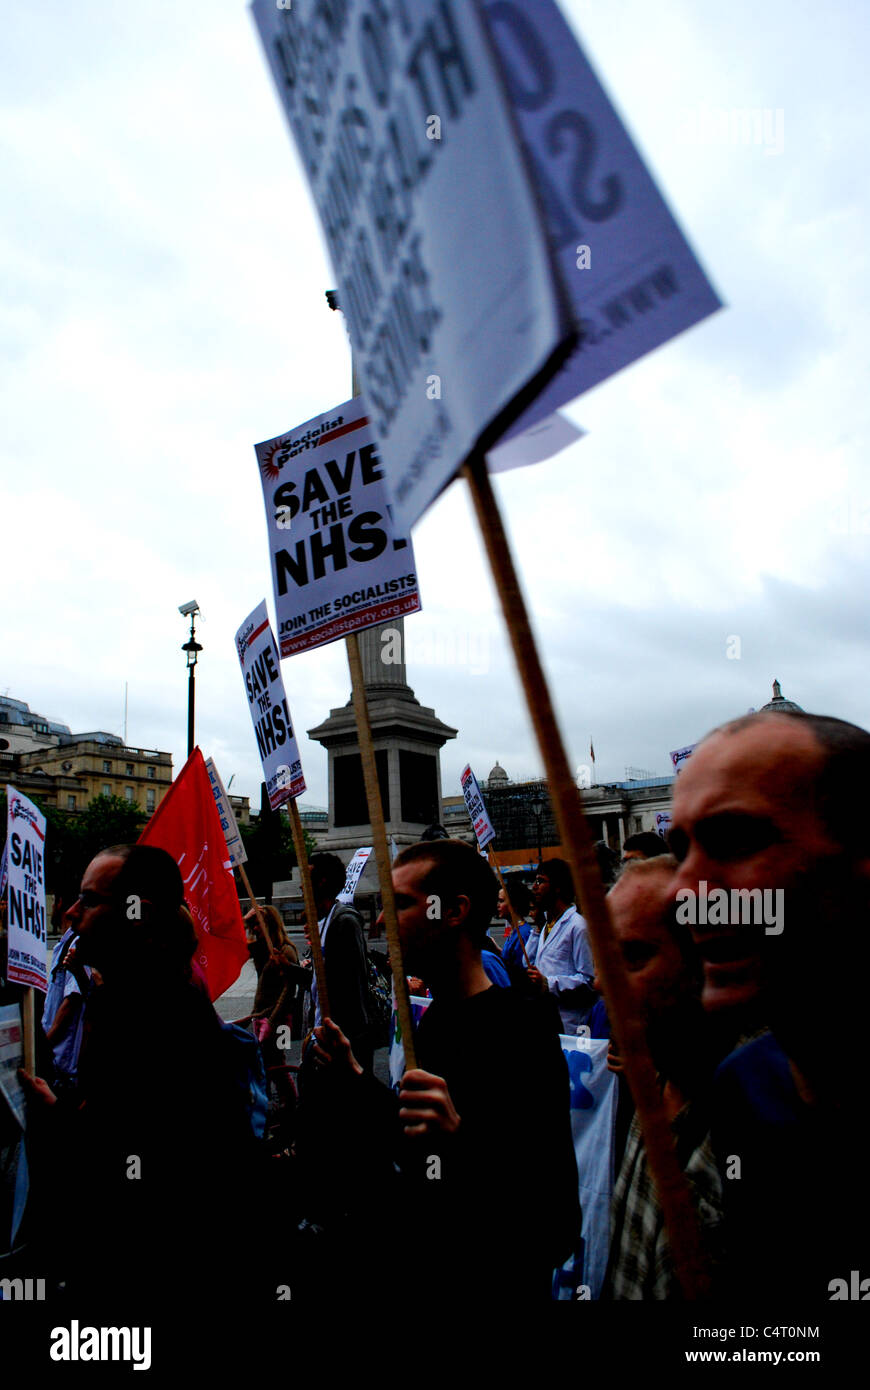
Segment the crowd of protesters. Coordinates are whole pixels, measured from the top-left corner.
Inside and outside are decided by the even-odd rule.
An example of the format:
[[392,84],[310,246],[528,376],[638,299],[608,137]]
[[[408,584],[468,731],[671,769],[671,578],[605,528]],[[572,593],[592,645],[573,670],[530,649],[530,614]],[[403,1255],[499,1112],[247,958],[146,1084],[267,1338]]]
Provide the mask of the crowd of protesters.
[[[314,855],[311,868],[321,941],[329,1001],[328,1017],[275,909],[252,908],[246,920],[258,984],[249,1027],[269,1069],[285,1077],[272,1102],[293,1109],[278,1156],[252,1123],[252,1067],[235,1030],[222,1024],[192,963],[195,939],[178,868],[166,852],[146,846],[108,846],[87,866],[81,884],[58,895],[53,921],[62,936],[52,956],[36,1075],[26,1074],[30,1192],[19,1249],[1,1267],[49,1279],[53,1296],[136,1294],[153,1298],[245,1287],[258,1297],[359,1302],[364,1290],[473,1306],[514,1296],[523,1307],[552,1298],[555,1271],[581,1246],[582,1218],[562,1035],[609,1039],[608,1066],[619,1077],[610,1239],[601,1298],[611,1301],[684,1298],[621,1058],[618,1028],[609,1017],[569,867],[561,858],[544,858],[528,884],[510,875],[503,888],[485,859],[467,844],[435,834],[397,854],[392,875],[403,964],[414,991],[431,999],[415,1034],[416,1065],[405,1071],[397,1093],[377,1078],[370,966],[361,916],[340,899],[344,870],[336,856]],[[647,833],[626,839],[617,869],[600,853],[612,928],[658,1080],[660,1100],[693,1202],[705,1265],[694,1292],[712,1301],[823,1300],[869,1263],[868,1201],[855,1166],[863,1149],[863,1000],[867,984],[870,830],[864,787],[870,770],[870,733],[834,718],[766,711],[724,725],[701,740],[675,782],[669,843]],[[308,1030],[298,1070],[291,1075],[277,1035]],[[781,894],[776,921],[747,911]],[[703,907],[719,889],[729,908],[714,915]],[[493,938],[494,919],[506,925],[502,944]]]

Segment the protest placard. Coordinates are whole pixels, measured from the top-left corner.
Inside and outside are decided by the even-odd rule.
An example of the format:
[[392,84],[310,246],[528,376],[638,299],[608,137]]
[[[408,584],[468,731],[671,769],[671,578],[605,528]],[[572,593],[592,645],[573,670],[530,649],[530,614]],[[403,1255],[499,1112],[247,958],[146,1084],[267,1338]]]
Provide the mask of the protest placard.
[[506,435],[509,440],[590,388],[719,309],[722,305],[655,183],[633,141],[555,0],[485,0],[484,11],[502,66],[521,137],[530,160],[547,227],[582,336],[571,357]]
[[663,839],[667,840],[671,824],[671,814],[668,812],[656,812],[655,817],[654,831]]
[[256,445],[267,518],[278,640],[282,658],[313,648],[347,634],[419,610],[420,602],[411,541],[395,533],[373,433],[361,398],[356,397],[276,438]]
[[7,819],[8,959],[7,978],[11,981],[45,991],[47,987],[47,946],[45,911],[45,817],[28,798],[9,785],[7,789]]
[[372,852],[371,846],[357,849],[347,866],[345,885],[337,898],[337,902],[352,903],[357,886]]
[[677,775],[680,772],[682,767],[691,755],[697,745],[693,743],[680,749],[671,751],[669,755],[671,759],[674,770]]
[[461,789],[480,851],[484,851],[495,837],[495,833],[488,815],[479,786],[471,768],[467,765],[461,773]]
[[270,807],[274,810],[306,790],[297,743],[294,735],[284,688],[277,649],[264,599],[244,621],[236,633],[235,641],[262,765]]
[[247,855],[229,799],[213,760],[211,757],[205,760],[205,764],[217,808],[231,866],[235,868],[247,862]]
[[387,5],[380,0],[350,0],[283,10],[271,0],[254,0],[253,13],[271,71],[317,205],[348,322],[359,379],[388,476],[397,526],[404,535],[472,451],[493,444],[557,369],[576,337],[490,36],[479,5],[457,0],[426,0]]

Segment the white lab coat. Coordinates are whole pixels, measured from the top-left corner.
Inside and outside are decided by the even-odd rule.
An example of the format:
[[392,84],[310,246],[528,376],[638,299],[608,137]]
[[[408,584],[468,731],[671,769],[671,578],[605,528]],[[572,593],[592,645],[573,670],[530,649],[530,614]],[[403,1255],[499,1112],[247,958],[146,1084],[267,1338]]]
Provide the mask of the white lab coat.
[[572,904],[555,923],[544,942],[542,932],[531,931],[527,944],[527,949],[531,964],[546,977],[549,991],[558,1002],[566,1035],[575,1035],[578,1027],[586,1023],[593,1004],[580,1008],[562,1007],[559,996],[584,984],[591,986],[595,971],[585,920]]

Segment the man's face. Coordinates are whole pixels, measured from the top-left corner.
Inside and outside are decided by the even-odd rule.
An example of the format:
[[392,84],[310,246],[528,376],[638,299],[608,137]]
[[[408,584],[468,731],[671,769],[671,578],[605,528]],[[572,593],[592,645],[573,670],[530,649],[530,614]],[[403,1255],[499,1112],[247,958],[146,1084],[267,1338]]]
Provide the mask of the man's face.
[[690,999],[698,999],[697,977],[690,963],[685,960],[669,920],[672,908],[671,870],[666,866],[654,872],[628,873],[614,886],[607,899],[615,938],[623,956],[629,985],[638,1011],[647,1021],[658,1018]]
[[806,970],[810,969],[811,942],[805,937],[808,929],[820,930],[823,923],[813,920],[812,901],[816,887],[839,852],[816,811],[815,788],[825,758],[812,733],[798,722],[781,716],[762,716],[744,731],[714,734],[695,751],[676,780],[669,845],[681,864],[672,882],[674,893],[686,888],[696,895],[719,888],[732,889],[766,889],[783,894],[782,932],[768,935],[764,925],[735,922],[718,926],[692,925],[692,932],[705,962],[704,1007],[711,1010],[742,1007],[757,998],[763,981],[784,980],[804,953]]
[[84,963],[99,965],[105,958],[110,933],[116,929],[111,922],[113,900],[112,887],[124,861],[116,856],[98,855],[88,866],[82,879],[80,895],[70,909],[68,915],[69,925],[73,926],[80,936],[79,957]]
[[546,912],[552,906],[553,896],[551,881],[545,873],[539,872],[534,879],[531,890],[534,906],[543,908]]
[[399,936],[406,973],[426,978],[452,939],[453,934],[444,920],[440,903],[422,884],[434,866],[431,860],[420,860],[394,867],[392,874]]

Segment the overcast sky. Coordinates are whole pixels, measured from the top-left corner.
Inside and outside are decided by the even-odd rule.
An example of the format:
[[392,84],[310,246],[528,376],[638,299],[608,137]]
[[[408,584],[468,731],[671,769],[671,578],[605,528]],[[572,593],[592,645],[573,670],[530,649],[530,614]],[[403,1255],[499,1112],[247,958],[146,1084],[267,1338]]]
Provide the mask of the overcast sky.
[[[309,195],[246,6],[239,0],[78,1],[74,6],[5,0],[0,68],[0,389],[5,597],[2,690],[78,730],[123,731],[124,681],[129,681],[129,743],[170,750],[179,769],[186,749],[185,623],[176,606],[195,596],[202,609],[196,739],[236,790],[258,802],[261,771],[233,643],[237,625],[265,595],[273,611],[262,493],[252,445],[306,420],[349,396],[350,357],[342,317],[327,310],[323,293],[333,282]],[[731,0],[561,2],[727,308],[567,407],[589,435],[557,458],[497,481],[573,763],[585,763],[592,734],[600,779],[621,779],[627,765],[665,773],[670,751],[769,698],[773,677],[805,708],[868,723],[866,594],[870,577],[870,488],[862,455],[867,435],[867,12],[850,0]],[[444,794],[456,793],[466,760],[483,778],[497,758],[515,779],[542,771],[465,491],[455,483],[413,531],[424,612],[408,621],[409,677],[419,699],[460,732],[441,754]],[[285,661],[284,676],[309,790],[302,803],[326,805],[326,753],[303,734],[350,697],[343,642]],[[783,149],[690,140],[688,120],[701,106],[782,111]],[[725,653],[736,635],[741,658]]]

